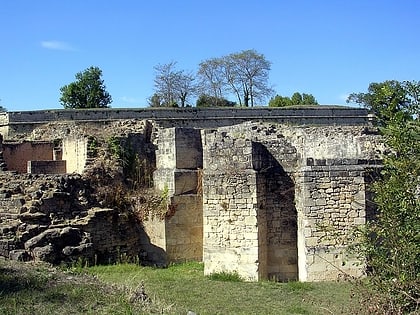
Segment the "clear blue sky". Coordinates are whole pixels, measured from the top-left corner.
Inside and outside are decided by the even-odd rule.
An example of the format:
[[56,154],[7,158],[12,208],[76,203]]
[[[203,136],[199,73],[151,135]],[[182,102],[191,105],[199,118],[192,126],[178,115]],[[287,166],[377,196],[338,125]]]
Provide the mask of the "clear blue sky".
[[153,94],[154,66],[176,61],[178,70],[196,71],[199,63],[204,60],[250,49],[254,49],[272,63],[269,80],[278,95],[291,96],[293,92],[310,93],[322,104],[345,104],[347,93],[367,91],[369,83],[390,80],[420,80],[420,0],[270,0],[232,0],[192,1],[156,0],[145,1],[125,0],[74,0],[68,1],[46,0],[3,0],[0,5],[0,104],[10,111],[61,108],[59,87],[74,81],[75,74],[91,66],[102,68],[105,85],[115,101],[110,106],[117,108],[147,107],[147,98]]

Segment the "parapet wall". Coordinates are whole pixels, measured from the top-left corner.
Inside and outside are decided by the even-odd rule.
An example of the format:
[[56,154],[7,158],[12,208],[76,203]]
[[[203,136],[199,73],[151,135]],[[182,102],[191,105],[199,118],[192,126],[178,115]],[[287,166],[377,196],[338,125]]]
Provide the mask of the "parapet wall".
[[152,120],[157,122],[163,127],[180,127],[213,128],[232,125],[252,120],[259,120],[293,124],[320,125],[367,125],[370,118],[367,109],[336,106],[302,106],[300,107],[274,108],[268,107],[242,108],[235,107],[229,108],[153,108],[131,109],[99,109],[77,110],[53,110],[9,112],[0,115],[0,133],[9,138],[17,134],[27,133],[39,125],[51,122],[66,121],[77,121],[81,123],[93,122],[98,124],[118,120]]

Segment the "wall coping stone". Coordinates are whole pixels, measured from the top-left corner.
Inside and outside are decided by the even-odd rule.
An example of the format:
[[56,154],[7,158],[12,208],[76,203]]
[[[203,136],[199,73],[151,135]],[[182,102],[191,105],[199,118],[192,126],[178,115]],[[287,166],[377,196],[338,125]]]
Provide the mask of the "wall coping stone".
[[16,125],[29,123],[38,124],[60,121],[73,121],[94,122],[133,119],[165,121],[190,120],[230,120],[234,119],[251,120],[258,119],[274,121],[284,121],[300,123],[321,124],[330,124],[332,123],[354,125],[365,125],[369,123],[372,117],[368,113],[367,109],[341,106],[334,106],[321,105],[317,106],[301,106],[280,108],[264,107],[242,108],[238,107],[220,108],[198,108],[194,107],[186,108],[123,108],[89,109],[78,110],[72,109],[63,109],[7,112],[2,114],[0,121],[0,126]]

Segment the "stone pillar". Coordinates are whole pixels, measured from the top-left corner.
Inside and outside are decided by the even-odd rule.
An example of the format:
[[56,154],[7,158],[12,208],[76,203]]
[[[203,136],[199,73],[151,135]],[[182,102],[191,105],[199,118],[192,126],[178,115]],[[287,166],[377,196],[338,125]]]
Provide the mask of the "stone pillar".
[[204,271],[206,275],[217,272],[236,272],[243,278],[250,281],[254,281],[260,279],[260,267],[264,272],[265,268],[264,259],[260,260],[260,255],[264,255],[264,250],[259,243],[259,231],[264,227],[259,225],[259,210],[257,186],[257,172],[253,169],[252,160],[252,144],[250,140],[233,138],[224,132],[206,131],[203,134],[204,151],[203,198],[203,222],[204,228],[203,251]]
[[88,145],[88,138],[72,137],[67,137],[63,139],[62,150],[62,159],[66,161],[67,173],[71,173],[75,172],[80,174],[84,171],[86,163],[88,156],[87,157]]
[[359,227],[365,224],[366,213],[365,208],[365,198],[364,165],[337,164],[332,160],[328,161],[332,164],[327,165],[323,159],[309,166],[303,167],[297,177],[296,184],[297,188],[298,232],[298,265],[300,281],[313,281],[336,280],[343,275],[358,276],[362,274],[364,267],[362,262],[348,253],[347,246],[352,243],[351,234]]
[[201,186],[202,152],[200,130],[191,128],[169,128],[160,130],[158,137],[158,149],[156,153],[156,164],[157,168],[154,174],[154,182],[155,188],[159,193],[167,196],[168,206],[166,215],[162,218],[158,218],[144,223],[145,229],[154,245],[158,246],[165,251],[170,262],[194,260],[202,261],[202,233],[203,227]]

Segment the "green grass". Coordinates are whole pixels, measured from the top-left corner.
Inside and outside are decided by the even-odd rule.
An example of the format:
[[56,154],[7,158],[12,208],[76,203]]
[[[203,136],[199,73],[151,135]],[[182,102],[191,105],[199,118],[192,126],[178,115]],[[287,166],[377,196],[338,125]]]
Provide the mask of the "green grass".
[[[265,281],[252,283],[243,281],[234,274],[217,274],[210,276],[203,276],[203,265],[199,263],[188,263],[173,265],[165,269],[146,267],[130,264],[123,264],[108,266],[99,266],[61,271],[53,268],[25,265],[24,271],[17,271],[15,262],[11,267],[0,262],[0,314],[186,314],[190,310],[200,315],[205,314],[352,314],[351,307],[356,301],[350,297],[352,285],[344,282],[336,283],[302,283],[298,282],[278,283]],[[148,299],[139,299],[147,294]]]

